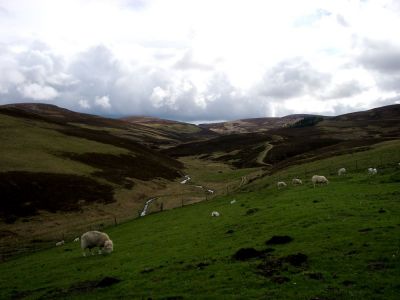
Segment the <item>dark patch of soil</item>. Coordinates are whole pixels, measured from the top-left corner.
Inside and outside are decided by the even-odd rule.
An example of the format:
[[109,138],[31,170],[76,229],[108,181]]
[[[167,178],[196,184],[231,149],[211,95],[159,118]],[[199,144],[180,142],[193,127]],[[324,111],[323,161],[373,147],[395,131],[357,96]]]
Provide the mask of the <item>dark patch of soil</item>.
[[107,276],[99,280],[94,280],[78,282],[72,285],[68,288],[58,289],[52,290],[46,293],[41,299],[68,299],[71,294],[84,293],[89,293],[98,288],[102,288],[110,286],[119,283],[121,280],[117,278]]
[[246,215],[251,215],[259,211],[261,209],[257,208],[251,208],[246,211]]
[[51,212],[62,211],[75,211],[81,209],[81,202],[91,203],[95,202],[102,203],[110,203],[114,201],[113,194],[113,189],[110,185],[102,184],[88,177],[66,174],[38,173],[19,171],[8,172],[0,173],[0,216],[7,219],[11,216],[20,217],[35,215],[40,208]]
[[253,248],[241,248],[233,255],[233,259],[243,261],[248,260],[254,258],[259,258],[263,256],[264,254],[264,252],[263,251],[259,251]]
[[226,234],[233,234],[234,232],[235,231],[231,229],[227,231]]
[[386,213],[386,210],[382,208],[379,208],[381,209],[377,212],[380,213]]
[[121,280],[117,278],[113,277],[109,277],[107,276],[100,280],[95,286],[101,288],[110,286],[118,283],[122,281]]
[[[258,272],[260,275],[271,278],[272,281],[274,278],[281,277],[281,272],[290,270],[289,265],[296,268],[296,272],[294,270],[290,271],[293,273],[303,270],[307,267],[307,255],[300,253],[295,254],[282,257],[278,257],[271,255],[266,255],[262,263],[257,266]],[[319,276],[318,274],[314,276]]]
[[292,265],[292,266],[299,267],[307,263],[308,259],[308,256],[304,254],[300,253],[295,254],[289,255],[283,258],[284,260],[285,261]]
[[286,244],[292,241],[294,239],[289,236],[273,236],[272,238],[267,241],[266,242],[267,245],[282,244]]
[[347,286],[351,286],[355,284],[355,282],[350,280],[346,280],[342,282],[343,285],[347,287]]
[[210,265],[211,264],[206,262],[202,262],[200,264],[199,262],[196,266],[198,269],[202,269],[201,270]]
[[362,229],[358,230],[358,231],[363,233],[366,232],[372,231],[372,228],[366,228]]
[[280,274],[280,273],[282,269],[282,263],[283,263],[282,259],[275,257],[271,256],[267,256],[263,262],[257,266],[257,268],[260,272],[260,274],[266,277],[271,277],[276,274]]

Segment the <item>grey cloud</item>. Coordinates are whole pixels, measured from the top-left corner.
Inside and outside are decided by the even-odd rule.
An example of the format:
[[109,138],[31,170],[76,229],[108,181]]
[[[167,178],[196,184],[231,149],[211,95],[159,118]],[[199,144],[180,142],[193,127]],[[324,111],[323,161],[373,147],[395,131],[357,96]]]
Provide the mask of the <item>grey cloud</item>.
[[60,71],[64,68],[61,58],[57,57],[51,53],[44,43],[37,42],[33,42],[27,50],[20,53],[16,54],[9,50],[6,45],[1,45],[1,50],[0,67],[5,75],[0,75],[0,103],[4,103],[5,101],[24,102],[32,100],[42,100],[44,101],[56,99],[59,94],[58,87],[70,79]]
[[188,50],[183,56],[182,58],[175,63],[174,67],[178,69],[187,70],[193,69],[198,70],[206,71],[210,71],[214,69],[214,67],[210,65],[199,63],[194,61],[193,56],[192,50]]
[[365,40],[363,46],[364,50],[358,59],[359,63],[365,67],[365,68],[370,69],[384,73],[396,73],[400,72],[400,48],[393,45],[384,41],[379,41]]
[[274,99],[287,99],[300,96],[307,94],[316,94],[318,90],[325,86],[330,82],[331,78],[329,74],[322,73],[316,70],[307,62],[301,59],[291,59],[280,63],[266,73],[263,79],[262,84],[259,88],[259,93],[266,97]]
[[342,15],[338,14],[336,16],[336,20],[338,23],[339,24],[345,27],[349,27],[349,24],[348,23]]
[[333,89],[323,96],[323,99],[336,99],[350,97],[358,94],[361,93],[366,90],[366,87],[363,87],[358,81],[354,80],[336,85]]
[[364,49],[361,55],[357,58],[357,62],[366,69],[370,70],[375,77],[378,86],[382,89],[388,91],[395,91],[400,92],[400,47],[396,46],[385,41],[381,41],[365,40],[362,45]]

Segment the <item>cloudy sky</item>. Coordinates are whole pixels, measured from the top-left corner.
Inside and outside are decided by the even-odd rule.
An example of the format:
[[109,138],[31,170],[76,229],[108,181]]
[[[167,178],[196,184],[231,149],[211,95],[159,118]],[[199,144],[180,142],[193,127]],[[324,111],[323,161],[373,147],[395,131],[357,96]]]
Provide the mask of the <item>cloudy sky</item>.
[[378,0],[308,0],[258,0],[14,0],[0,0],[0,104],[23,102],[50,103],[78,111],[110,116],[147,115],[186,121],[227,120],[242,118],[285,115],[293,113],[314,113],[333,115],[396,103],[400,103],[400,1]]

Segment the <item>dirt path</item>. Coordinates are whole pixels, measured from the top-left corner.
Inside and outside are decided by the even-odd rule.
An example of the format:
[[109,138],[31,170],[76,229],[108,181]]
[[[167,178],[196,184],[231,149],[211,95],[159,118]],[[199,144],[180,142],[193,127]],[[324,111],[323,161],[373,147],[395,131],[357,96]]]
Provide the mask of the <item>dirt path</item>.
[[264,160],[267,154],[273,147],[273,145],[268,142],[265,143],[265,148],[258,156],[256,162],[262,165],[265,165],[270,166],[270,164],[268,164],[264,163]]

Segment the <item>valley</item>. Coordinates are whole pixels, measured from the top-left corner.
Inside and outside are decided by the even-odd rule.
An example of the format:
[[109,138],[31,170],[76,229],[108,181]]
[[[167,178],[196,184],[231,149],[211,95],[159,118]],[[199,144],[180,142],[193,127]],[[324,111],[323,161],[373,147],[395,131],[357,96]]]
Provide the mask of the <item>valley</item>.
[[[268,127],[246,125],[241,129],[243,122],[229,122],[229,131],[219,129],[223,124],[200,126],[153,118],[135,117],[117,120],[82,114],[47,105],[18,104],[10,106],[0,106],[0,179],[1,206],[0,251],[1,255],[0,298],[47,299],[59,298],[78,299],[90,297],[97,299],[116,297],[171,299],[191,298],[196,293],[208,298],[283,298],[326,299],[346,299],[350,297],[372,299],[395,299],[398,292],[399,246],[394,242],[399,231],[400,104],[334,117],[298,115],[268,122]],[[114,241],[115,250],[111,255],[81,258],[79,244],[71,242],[87,230],[105,230]],[[269,246],[264,243],[272,236],[287,236],[293,240],[286,245]],[[330,185],[313,188],[310,179],[313,174],[327,175]],[[302,178],[304,185],[291,186],[292,178]],[[370,167],[376,167],[379,173],[372,177],[365,171]],[[98,288],[101,280],[115,282],[108,287]],[[277,181],[287,182],[287,189],[277,189]],[[337,176],[337,169],[346,168],[347,176]],[[10,285],[4,275],[13,272]],[[211,217],[211,211],[219,211],[220,217]],[[60,240],[67,242],[61,247],[53,246]],[[29,273],[31,269],[37,271],[34,279]],[[291,263],[299,257],[304,261]]]

